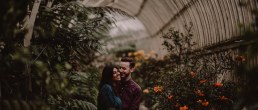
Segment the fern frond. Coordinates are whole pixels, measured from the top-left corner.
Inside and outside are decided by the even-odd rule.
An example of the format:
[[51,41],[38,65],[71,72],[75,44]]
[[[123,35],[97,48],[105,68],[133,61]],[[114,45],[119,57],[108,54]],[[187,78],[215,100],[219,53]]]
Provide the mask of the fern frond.
[[50,110],[50,107],[43,102],[44,101],[29,102],[22,100],[17,100],[19,99],[15,100],[15,99],[13,100],[1,100],[0,103],[0,108],[4,109],[5,110]]

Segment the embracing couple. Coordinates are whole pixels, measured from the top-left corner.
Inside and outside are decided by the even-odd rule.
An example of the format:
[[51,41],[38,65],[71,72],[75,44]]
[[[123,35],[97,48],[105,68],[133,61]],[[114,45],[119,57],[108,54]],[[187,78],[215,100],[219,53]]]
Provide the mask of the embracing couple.
[[139,107],[141,99],[141,88],[138,84],[133,81],[131,77],[131,73],[135,70],[135,62],[133,58],[127,57],[123,57],[120,62],[119,65],[106,65],[103,70],[102,75],[102,77],[99,85],[98,106],[98,110],[108,110],[112,109],[117,110],[139,110]]

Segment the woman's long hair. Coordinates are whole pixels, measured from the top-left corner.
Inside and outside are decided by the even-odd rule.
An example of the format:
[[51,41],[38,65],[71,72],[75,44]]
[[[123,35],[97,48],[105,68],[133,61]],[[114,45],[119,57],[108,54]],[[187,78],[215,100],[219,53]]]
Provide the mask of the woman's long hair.
[[113,76],[113,69],[118,67],[116,67],[116,66],[112,64],[109,64],[105,66],[102,72],[102,75],[99,86],[98,88],[99,92],[97,99],[97,104],[99,108],[100,104],[99,106],[101,100],[102,100],[100,97],[100,93],[101,89],[104,84],[110,84],[108,85],[112,86],[112,88],[116,95],[116,93],[114,89],[112,84]]
[[99,86],[99,91],[104,84],[108,84],[112,86],[113,71],[113,70],[115,67],[115,65],[111,64],[109,64],[105,66],[102,72],[102,75],[101,80]]

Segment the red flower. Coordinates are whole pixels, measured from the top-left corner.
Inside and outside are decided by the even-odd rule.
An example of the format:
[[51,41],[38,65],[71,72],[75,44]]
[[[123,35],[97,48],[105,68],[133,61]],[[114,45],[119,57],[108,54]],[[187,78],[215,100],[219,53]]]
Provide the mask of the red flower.
[[234,59],[241,62],[247,61],[246,60],[244,56],[243,56],[238,56]]
[[201,82],[199,83],[204,83],[208,81],[204,79],[199,81]]
[[222,84],[217,82],[217,83],[214,84],[215,87],[222,87],[224,85]]

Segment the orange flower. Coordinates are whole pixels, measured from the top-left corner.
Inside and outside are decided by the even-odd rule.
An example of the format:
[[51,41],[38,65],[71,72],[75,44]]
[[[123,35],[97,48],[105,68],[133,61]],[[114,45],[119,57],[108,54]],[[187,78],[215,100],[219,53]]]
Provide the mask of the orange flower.
[[202,96],[203,96],[205,95],[201,92],[203,91],[198,90],[196,91],[194,91],[197,95]]
[[192,71],[191,70],[190,75],[193,77],[197,76],[196,75],[196,73]]
[[188,110],[188,108],[186,105],[182,107],[180,107],[180,110]]
[[167,99],[168,98],[170,100],[172,100],[173,96],[174,95],[168,95]]
[[154,90],[156,93],[161,92],[163,91],[163,87],[161,86],[156,86],[155,85]]
[[205,101],[202,102],[202,105],[206,107],[207,106],[209,105],[209,102],[205,100]]
[[200,103],[204,106],[208,106],[209,104],[208,100],[207,102],[205,98],[203,102],[203,100],[198,100],[197,103]]
[[213,85],[216,87],[222,87],[224,85],[218,82]]
[[144,89],[143,92],[143,93],[148,94],[149,92],[149,90],[148,89]]
[[199,81],[201,82],[199,83],[204,83],[208,81],[204,79]]
[[224,96],[221,96],[220,99],[223,100],[227,100],[228,98]]

